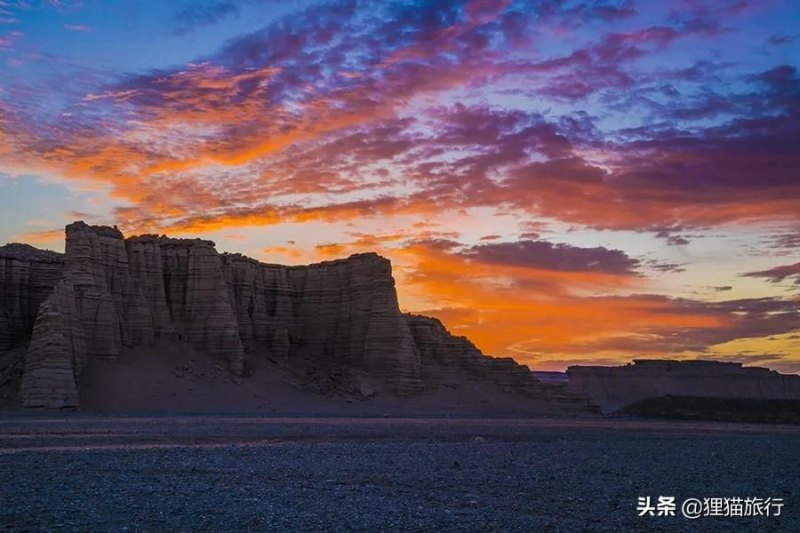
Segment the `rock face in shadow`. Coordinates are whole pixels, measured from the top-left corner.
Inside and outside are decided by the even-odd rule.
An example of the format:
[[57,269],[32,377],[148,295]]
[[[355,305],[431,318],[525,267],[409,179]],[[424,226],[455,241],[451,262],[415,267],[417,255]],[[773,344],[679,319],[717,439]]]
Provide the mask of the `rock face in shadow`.
[[766,368],[752,367],[743,367],[741,363],[694,360],[685,361],[663,360],[635,360],[633,364],[615,367],[591,366],[572,366],[568,368],[569,389],[577,393],[586,395],[599,405],[604,413],[611,413],[646,399],[670,396],[678,397],[768,400],[800,400],[800,376],[782,374]]
[[227,361],[230,369],[236,376],[244,373],[244,351],[239,335],[238,324],[229,295],[227,280],[224,275],[222,261],[212,242],[198,239],[188,240],[160,238],[158,243],[161,248],[165,298],[174,329],[180,338],[213,356]]
[[27,407],[43,407],[54,408],[77,407],[79,403],[76,378],[87,365],[89,354],[86,331],[78,306],[81,302],[76,293],[76,289],[71,281],[62,280],[39,310],[26,357],[21,389],[22,404]]
[[439,320],[431,317],[410,314],[404,316],[412,332],[415,343],[421,354],[423,380],[426,386],[441,386],[450,387],[457,386],[465,370],[472,380],[482,381],[487,380],[495,383],[505,391],[560,405],[563,410],[588,411],[596,411],[596,407],[583,395],[568,390],[561,384],[543,383],[537,380],[527,366],[516,363],[512,358],[494,357],[484,355],[476,346],[465,337],[451,335]]
[[[237,375],[243,373],[244,355],[219,256],[210,241],[169,239],[153,236],[136,237],[127,243],[118,229],[76,222],[67,226],[64,267],[61,279],[40,309],[33,329],[20,392],[23,405],[30,407],[59,407],[77,405],[77,397],[72,399],[81,372],[91,358],[117,358],[123,347],[149,345],[158,336],[167,335],[183,339],[211,355],[227,360],[230,370]],[[59,386],[67,382],[67,367],[72,371],[72,385]]]
[[218,254],[212,241],[147,235],[125,239],[118,229],[76,222],[67,226],[65,256],[19,248],[9,260],[0,255],[4,286],[0,340],[9,346],[30,339],[20,390],[22,404],[29,407],[73,407],[79,404],[77,392],[82,372],[91,361],[118,359],[127,347],[148,347],[160,339],[184,343],[227,366],[229,372],[246,378],[251,368],[279,365],[296,375],[301,385],[317,391],[373,396],[376,389],[403,396],[441,387],[456,387],[461,379],[492,383],[504,391],[583,409],[587,401],[560,388],[539,383],[527,368],[508,358],[486,357],[468,339],[451,335],[437,319],[400,313],[390,261],[373,253],[358,254],[345,259],[304,266],[269,265],[238,254]]
[[223,262],[242,341],[249,352],[268,356],[277,361],[306,360],[314,362],[314,371],[327,374],[352,367],[363,369],[372,376],[391,384],[399,394],[414,392],[421,388],[420,357],[407,323],[400,313],[389,260],[372,253],[354,255],[347,259],[297,267],[264,264],[238,254],[223,254]]
[[64,267],[64,254],[38,249],[25,244],[14,243],[0,247],[0,350],[8,350],[27,339],[30,334],[39,309],[61,278]]
[[29,339],[40,307],[50,295],[62,276],[64,265],[64,255],[56,252],[41,250],[25,244],[14,243],[0,247],[0,388],[8,383],[15,383],[15,390],[25,364],[25,345]]

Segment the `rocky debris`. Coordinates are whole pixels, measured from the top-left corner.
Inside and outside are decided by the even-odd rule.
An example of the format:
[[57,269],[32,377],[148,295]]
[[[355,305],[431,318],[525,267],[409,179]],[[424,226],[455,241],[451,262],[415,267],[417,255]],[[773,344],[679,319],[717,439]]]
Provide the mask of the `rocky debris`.
[[639,359],[628,365],[613,367],[576,365],[568,368],[569,383],[568,388],[574,392],[588,396],[599,405],[604,413],[611,413],[645,399],[669,396],[739,399],[777,400],[800,400],[800,375],[784,375],[766,368],[752,367],[743,367],[742,363],[694,360],[677,361],[673,360],[653,360]]
[[[383,419],[273,420],[266,424],[262,417],[87,417],[17,417],[0,422],[0,440],[7,448],[38,447],[35,451],[0,454],[0,489],[4,532],[54,531],[435,531],[579,532],[594,531],[701,531],[708,533],[746,531],[800,532],[800,513],[794,512],[800,468],[797,458],[798,431],[787,428],[732,428],[728,425],[655,423],[540,423],[536,421]],[[782,516],[705,517],[693,522],[680,517],[681,500],[710,493],[784,498]],[[637,495],[676,494],[679,516],[651,517],[636,513]],[[465,443],[469,435],[491,436],[479,446]]]
[[362,397],[367,398],[371,397],[375,395],[375,391],[371,385],[365,382],[361,382],[359,385],[359,391]]

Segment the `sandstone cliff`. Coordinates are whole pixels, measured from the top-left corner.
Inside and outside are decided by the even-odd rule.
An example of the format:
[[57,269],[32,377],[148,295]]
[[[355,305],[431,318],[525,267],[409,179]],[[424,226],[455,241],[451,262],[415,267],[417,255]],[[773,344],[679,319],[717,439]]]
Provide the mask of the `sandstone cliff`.
[[20,392],[22,405],[33,407],[77,407],[80,376],[90,361],[118,359],[127,347],[145,347],[164,340],[187,344],[225,365],[236,376],[246,376],[252,368],[274,365],[293,371],[301,385],[324,392],[373,394],[375,385],[394,394],[407,395],[441,387],[454,387],[463,379],[492,383],[504,391],[573,406],[587,402],[558,388],[538,383],[527,368],[508,358],[486,357],[465,338],[452,336],[437,319],[400,313],[390,261],[373,253],[306,266],[283,266],[262,263],[239,254],[218,254],[212,241],[145,235],[126,239],[118,229],[76,222],[66,227],[66,247],[64,256],[16,244],[0,249],[1,294],[0,351],[29,340]]

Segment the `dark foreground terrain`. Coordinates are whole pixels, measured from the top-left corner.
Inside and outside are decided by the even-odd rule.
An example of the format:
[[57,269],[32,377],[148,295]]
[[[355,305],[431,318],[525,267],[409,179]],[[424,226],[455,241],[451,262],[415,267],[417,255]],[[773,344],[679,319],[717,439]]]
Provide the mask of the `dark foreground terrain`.
[[[190,416],[115,417],[80,414],[25,416],[10,414],[0,418],[0,531],[306,531],[311,530],[576,531],[800,531],[800,464],[797,460],[800,428],[787,426],[624,420],[313,418],[286,418]],[[679,516],[637,517],[637,497],[675,496],[678,503],[690,497],[782,497],[784,506],[779,517],[703,517],[691,521]]]
[[800,424],[800,400],[725,398],[667,396],[643,400],[620,410],[621,414],[650,418],[659,418],[693,420],[712,420],[732,422],[785,424]]

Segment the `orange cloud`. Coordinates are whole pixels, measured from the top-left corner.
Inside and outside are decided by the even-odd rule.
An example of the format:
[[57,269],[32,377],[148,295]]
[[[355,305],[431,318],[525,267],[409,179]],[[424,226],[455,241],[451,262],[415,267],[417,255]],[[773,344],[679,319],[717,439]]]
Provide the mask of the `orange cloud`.
[[63,228],[59,229],[48,230],[28,232],[22,235],[19,240],[26,243],[40,246],[56,248],[60,248],[63,244],[65,236]]
[[[457,334],[467,336],[488,354],[512,355],[523,362],[532,362],[542,354],[557,353],[589,354],[599,350],[591,345],[619,336],[652,339],[650,355],[673,352],[665,338],[675,331],[702,331],[730,328],[734,322],[728,315],[701,308],[687,308],[677,301],[651,296],[616,296],[603,294],[634,286],[643,280],[633,276],[588,272],[556,271],[482,263],[423,244],[415,244],[392,252],[390,256],[410,265],[400,283],[402,299],[416,299],[419,305],[410,310],[431,314],[441,319]],[[620,350],[617,355],[621,362],[643,353]]]

